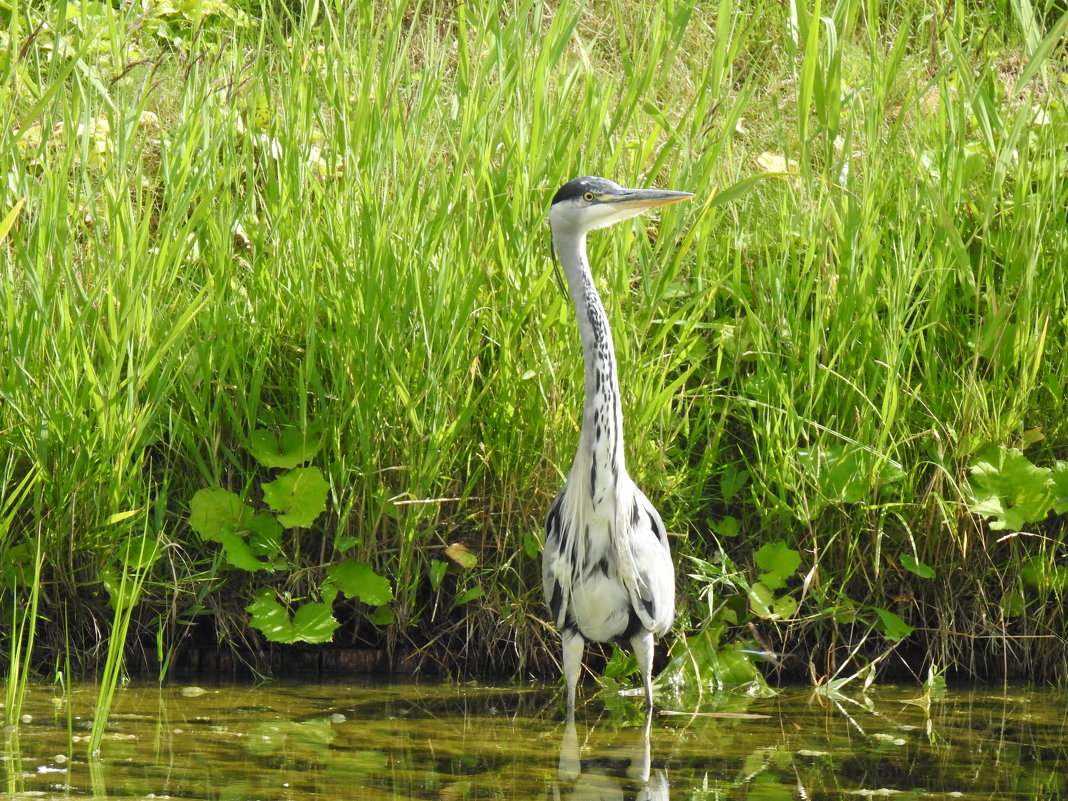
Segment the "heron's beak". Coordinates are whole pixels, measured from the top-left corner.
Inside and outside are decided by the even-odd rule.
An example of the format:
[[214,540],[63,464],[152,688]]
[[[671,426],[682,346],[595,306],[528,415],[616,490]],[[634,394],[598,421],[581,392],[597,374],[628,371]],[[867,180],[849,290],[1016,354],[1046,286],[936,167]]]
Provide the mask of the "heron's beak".
[[628,189],[619,194],[618,199],[613,201],[611,205],[615,208],[641,210],[658,207],[680,202],[695,197],[693,193],[669,190],[645,189]]

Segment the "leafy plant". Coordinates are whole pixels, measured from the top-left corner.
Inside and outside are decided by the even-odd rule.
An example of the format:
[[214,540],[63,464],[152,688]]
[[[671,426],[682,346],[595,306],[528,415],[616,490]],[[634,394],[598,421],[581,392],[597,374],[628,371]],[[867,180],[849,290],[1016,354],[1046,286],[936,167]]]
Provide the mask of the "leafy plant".
[[910,572],[923,579],[934,579],[937,575],[935,569],[918,560],[916,557],[906,553],[900,555],[899,559],[902,566]]
[[748,686],[755,692],[767,692],[767,684],[759,666],[769,660],[777,661],[777,655],[764,653],[764,646],[753,637],[754,625],[762,621],[773,622],[793,618],[799,608],[796,599],[787,592],[776,597],[775,592],[785,589],[788,579],[794,576],[801,563],[801,555],[781,542],[765,543],[754,555],[754,560],[761,571],[756,581],[752,580],[724,556],[717,562],[690,557],[696,571],[692,577],[702,584],[708,603],[708,614],[702,618],[694,633],[679,637],[671,649],[672,660],[665,672],[669,684],[676,687],[717,690]]
[[877,617],[876,626],[883,634],[888,639],[894,642],[898,642],[906,638],[913,632],[914,628],[905,623],[903,619],[895,613],[880,607],[873,607]]
[[[332,604],[325,600],[321,602],[305,601],[291,614],[287,605],[281,603],[275,591],[268,588],[262,588],[253,593],[253,601],[246,608],[250,615],[250,626],[261,631],[268,641],[283,643],[303,642],[314,643],[330,642],[339,624],[332,614]],[[325,594],[333,601],[332,595],[329,591]]]
[[797,602],[791,595],[785,594],[775,598],[774,592],[785,588],[787,580],[795,574],[801,562],[800,554],[782,542],[766,543],[754,553],[754,561],[764,572],[760,574],[759,580],[750,586],[749,596],[752,609],[760,617],[773,620],[792,618],[797,611]]
[[828,500],[846,503],[858,503],[869,499],[873,490],[884,484],[902,480],[905,474],[899,465],[883,459],[878,459],[866,450],[855,446],[838,445],[829,447],[802,448],[796,453],[799,463],[806,474],[811,478],[821,495]]
[[[219,487],[201,489],[193,497],[190,506],[189,526],[205,541],[220,543],[228,566],[248,573],[286,571],[296,568],[283,551],[283,536],[286,529],[311,526],[325,509],[329,487],[318,467],[299,467],[320,452],[319,430],[311,426],[307,430],[285,429],[280,436],[262,428],[252,432],[248,450],[265,468],[282,469],[276,479],[261,483],[263,498],[270,510],[257,511],[237,494]],[[394,598],[388,580],[374,572],[371,565],[350,558],[327,566],[325,579],[316,591],[321,601],[303,601],[290,612],[290,603],[274,590],[265,586],[255,590],[246,611],[250,614],[249,625],[262,632],[269,641],[283,643],[303,642],[314,643],[329,642],[339,625],[331,607],[338,593],[381,608]],[[375,620],[390,619],[385,611],[371,613]]]
[[1035,466],[1019,449],[991,445],[979,452],[970,466],[970,486],[973,499],[971,511],[986,518],[991,529],[1021,531],[1027,524],[1044,520],[1051,511],[1060,515],[1068,510],[1068,462],[1058,461],[1052,468]]

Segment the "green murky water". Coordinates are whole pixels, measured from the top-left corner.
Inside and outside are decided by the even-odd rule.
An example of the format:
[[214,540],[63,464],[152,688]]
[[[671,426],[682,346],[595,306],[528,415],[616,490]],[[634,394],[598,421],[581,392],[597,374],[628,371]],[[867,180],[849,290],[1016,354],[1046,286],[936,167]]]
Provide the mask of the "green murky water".
[[461,685],[271,684],[257,687],[127,687],[119,691],[100,760],[87,760],[86,742],[95,688],[78,686],[65,701],[47,686],[32,689],[23,707],[24,721],[3,733],[0,794],[5,798],[102,797],[219,799],[454,799],[487,798],[813,799],[858,798],[1068,799],[1068,692],[1039,689],[950,690],[939,700],[924,702],[916,688],[875,688],[866,696],[828,698],[808,690],[788,690],[769,700],[719,695],[703,699],[693,714],[657,715],[645,726],[640,709],[628,700],[591,700],[581,709],[574,729],[560,720],[559,698],[552,689]]

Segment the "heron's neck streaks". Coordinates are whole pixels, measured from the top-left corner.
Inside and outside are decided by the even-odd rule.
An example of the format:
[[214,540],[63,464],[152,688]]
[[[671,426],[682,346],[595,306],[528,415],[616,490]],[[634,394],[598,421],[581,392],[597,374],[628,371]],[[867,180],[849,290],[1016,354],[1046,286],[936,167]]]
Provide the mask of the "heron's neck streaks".
[[566,276],[575,308],[583,352],[585,373],[585,395],[582,427],[579,446],[569,481],[582,485],[595,507],[613,495],[619,479],[625,472],[622,442],[622,414],[614,347],[606,313],[593,281],[586,254],[584,234],[558,233],[554,231],[553,242]]

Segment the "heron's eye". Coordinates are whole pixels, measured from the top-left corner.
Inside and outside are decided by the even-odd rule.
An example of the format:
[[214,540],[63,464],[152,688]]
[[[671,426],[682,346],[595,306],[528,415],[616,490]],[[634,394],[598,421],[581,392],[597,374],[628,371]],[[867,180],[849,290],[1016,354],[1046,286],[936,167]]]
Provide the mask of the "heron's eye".
[[595,198],[594,193],[588,191],[584,193],[583,198],[587,202],[593,202]]

